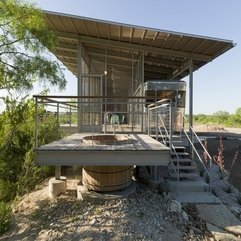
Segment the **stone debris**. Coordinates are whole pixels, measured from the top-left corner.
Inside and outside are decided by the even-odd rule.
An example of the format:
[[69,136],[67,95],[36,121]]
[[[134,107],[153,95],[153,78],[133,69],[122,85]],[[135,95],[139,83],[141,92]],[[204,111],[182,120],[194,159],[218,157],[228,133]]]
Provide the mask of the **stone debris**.
[[222,229],[221,229],[216,226],[209,223],[207,223],[207,227],[208,229],[212,234],[215,238],[216,240],[221,241],[240,241],[241,239],[241,238],[237,237],[230,233],[226,232]]
[[170,195],[163,195],[143,184],[138,184],[136,192],[129,197],[112,200],[94,200],[92,201],[78,200],[75,192],[69,190],[64,194],[53,200],[48,199],[47,196],[38,203],[39,206],[32,212],[27,211],[27,206],[21,208],[15,215],[16,223],[18,224],[24,221],[25,226],[21,228],[21,237],[16,228],[11,230],[3,236],[0,236],[0,241],[7,240],[17,240],[19,236],[23,240],[34,240],[38,241],[53,240],[96,240],[100,241],[113,240],[119,241],[126,240],[160,241],[203,240],[206,230],[199,229],[198,227],[190,228],[189,223],[190,216],[182,208],[180,203],[172,199]]
[[[240,236],[240,224],[241,206],[234,202],[232,193],[226,202],[227,206],[215,205],[207,205],[207,207],[202,205],[186,204],[182,206],[181,203],[173,199],[172,195],[162,188],[152,189],[145,182],[137,183],[136,192],[128,197],[112,200],[78,200],[76,197],[76,190],[68,188],[67,192],[55,199],[51,200],[48,197],[48,193],[46,188],[29,194],[23,197],[21,201],[14,207],[14,223],[10,231],[0,237],[0,241],[23,240],[49,241],[56,240],[78,240],[93,241],[97,240],[110,241],[140,240],[147,241],[194,241],[241,240]],[[232,223],[231,229],[225,227],[225,231],[221,226],[214,225],[213,220],[207,219],[200,209],[201,205],[208,213],[215,212],[210,216],[218,216],[225,208],[230,211]],[[221,186],[215,185],[218,197],[222,196],[223,192]],[[214,209],[218,207],[223,207],[221,212]],[[225,234],[222,238],[220,232]]]
[[198,212],[200,217],[208,223],[209,223],[219,228],[233,234],[238,235],[236,236],[241,235],[241,223],[230,211],[225,205],[197,205]]

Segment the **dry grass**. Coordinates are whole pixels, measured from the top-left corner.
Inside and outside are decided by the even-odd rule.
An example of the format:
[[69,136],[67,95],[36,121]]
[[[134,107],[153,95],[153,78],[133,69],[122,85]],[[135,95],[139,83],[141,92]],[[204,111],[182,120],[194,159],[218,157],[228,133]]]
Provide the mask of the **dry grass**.
[[[235,187],[241,191],[241,141],[237,139],[225,138],[224,136],[221,141],[222,142],[220,145],[220,137],[216,137],[218,138],[211,138],[207,139],[207,149],[211,156],[217,156],[219,162],[225,169],[229,174],[229,180],[232,184]],[[220,174],[220,178],[223,179],[224,175]],[[197,145],[197,147],[201,152],[201,149],[199,145]]]

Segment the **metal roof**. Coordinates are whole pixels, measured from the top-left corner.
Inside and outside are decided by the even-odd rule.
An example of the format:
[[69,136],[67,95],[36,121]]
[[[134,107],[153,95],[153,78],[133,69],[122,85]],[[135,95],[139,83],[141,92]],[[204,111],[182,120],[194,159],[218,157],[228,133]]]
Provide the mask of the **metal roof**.
[[188,68],[190,59],[193,59],[193,69],[196,70],[230,49],[236,45],[232,41],[169,31],[105,21],[83,17],[45,11],[48,27],[57,33],[59,44],[54,53],[57,57],[73,74],[77,75],[77,53],[78,41],[82,42],[87,56],[95,67],[95,71],[103,74],[104,61],[107,59],[108,69],[114,71],[122,73],[122,79],[126,75],[131,74],[132,63],[140,58],[139,52],[144,50],[144,76],[145,80],[156,79],[181,79],[189,74]]

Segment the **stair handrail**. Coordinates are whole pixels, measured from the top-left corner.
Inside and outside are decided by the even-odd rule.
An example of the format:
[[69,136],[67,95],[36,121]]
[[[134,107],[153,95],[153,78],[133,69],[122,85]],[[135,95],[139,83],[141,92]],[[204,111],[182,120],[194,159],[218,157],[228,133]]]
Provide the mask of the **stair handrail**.
[[[198,152],[193,142],[186,131],[182,127],[182,131],[186,136],[192,148],[196,154],[199,160],[199,161],[203,167],[206,173],[209,177],[211,180],[211,175],[206,166],[203,162],[203,161]],[[183,115],[183,119],[188,123],[190,129],[197,139],[199,143],[200,143],[205,152],[206,153],[207,153],[210,160],[210,167],[212,163],[212,159],[210,155],[205,147],[201,142],[200,138],[197,135],[193,129],[187,121],[184,115],[182,114]]]
[[209,159],[209,164],[211,168],[212,164],[212,158],[205,146],[204,146],[202,142],[196,133],[193,128],[188,122],[186,117],[182,114],[183,115],[183,119],[188,123],[189,130],[190,128],[195,137],[198,141],[199,145],[200,144],[204,151],[207,155]]
[[[171,141],[171,155],[173,151],[177,159],[177,169],[173,162],[172,158],[169,159],[171,159],[171,163],[174,169],[174,171],[177,177],[178,187],[179,185],[179,179],[180,169],[179,162],[180,164],[180,159],[176,151],[175,147]],[[159,113],[158,116],[161,121],[167,136],[170,138],[168,139],[171,139],[171,135],[168,131],[164,122],[161,115]],[[161,130],[160,127],[158,128],[160,133]]]
[[[176,155],[177,162],[177,166],[175,166],[172,158],[170,158],[171,163],[173,167],[173,169],[177,177],[178,186],[179,188],[180,170],[180,159],[176,151],[175,147],[172,142],[172,103],[171,99],[164,99],[157,101],[154,105],[154,103],[148,106],[148,121],[150,121],[150,111],[155,110],[156,110],[157,114],[157,118],[158,116],[160,120],[164,129],[165,135],[169,138],[170,150],[170,154],[174,153],[175,157]],[[161,108],[164,108],[163,104],[168,104],[169,111],[168,109],[169,115],[169,119],[168,117],[170,128],[169,126],[170,132],[168,132],[166,125],[164,121],[160,112],[161,112]],[[164,143],[167,144],[163,137],[163,133],[161,128],[158,126],[158,122],[155,124],[157,125],[156,128],[161,135],[161,137]],[[147,131],[150,135],[150,130]],[[156,133],[156,134],[158,138],[158,133]],[[149,128],[150,129],[150,125],[149,126],[148,124]],[[167,106],[164,107],[167,108]]]

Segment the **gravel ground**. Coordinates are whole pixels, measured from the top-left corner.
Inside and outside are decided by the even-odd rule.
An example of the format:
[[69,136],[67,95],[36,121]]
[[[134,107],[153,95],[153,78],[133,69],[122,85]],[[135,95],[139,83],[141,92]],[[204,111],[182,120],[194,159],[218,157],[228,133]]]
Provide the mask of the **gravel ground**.
[[81,201],[76,199],[76,194],[73,190],[69,190],[63,195],[54,200],[50,200],[47,196],[47,187],[25,196],[14,208],[14,220],[11,230],[1,237],[0,240],[21,240],[30,241],[35,240],[39,241],[52,240],[83,240],[87,241],[96,240],[111,240],[115,241],[134,240],[156,241],[207,240],[203,237],[208,236],[205,227],[203,231],[197,223],[191,216],[191,212],[186,213],[182,208],[178,210],[180,203],[172,200],[169,195],[164,197],[156,191],[143,184],[137,184],[137,192],[128,197],[120,199],[104,201]]

